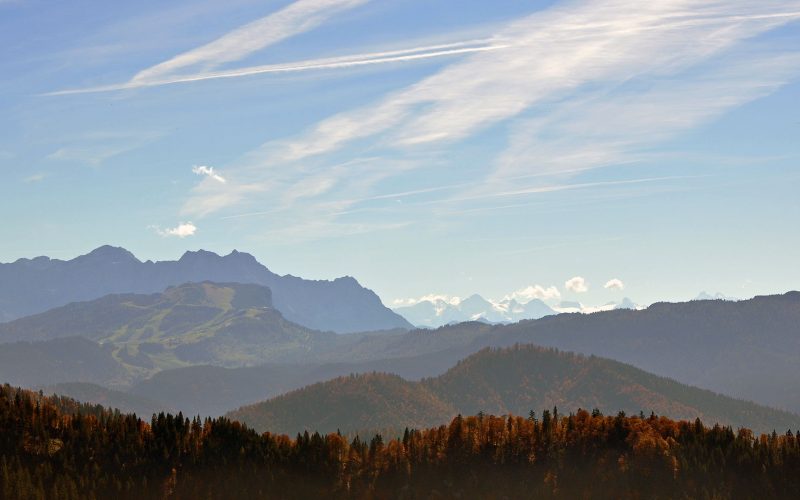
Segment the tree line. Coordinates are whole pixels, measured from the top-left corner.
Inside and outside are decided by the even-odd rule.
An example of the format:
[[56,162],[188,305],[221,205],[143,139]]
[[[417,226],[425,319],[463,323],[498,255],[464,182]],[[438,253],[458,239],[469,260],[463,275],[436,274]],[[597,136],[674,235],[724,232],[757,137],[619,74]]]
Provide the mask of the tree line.
[[596,410],[563,414],[556,408],[525,416],[459,415],[446,425],[420,430],[407,429],[396,437],[303,433],[293,437],[257,432],[227,418],[201,419],[161,413],[148,420],[63,398],[4,386],[0,387],[0,497],[9,499],[158,498],[356,498],[360,499],[411,498],[800,498],[800,431],[756,436],[748,430],[705,426],[699,421],[677,421],[654,415],[604,415]]

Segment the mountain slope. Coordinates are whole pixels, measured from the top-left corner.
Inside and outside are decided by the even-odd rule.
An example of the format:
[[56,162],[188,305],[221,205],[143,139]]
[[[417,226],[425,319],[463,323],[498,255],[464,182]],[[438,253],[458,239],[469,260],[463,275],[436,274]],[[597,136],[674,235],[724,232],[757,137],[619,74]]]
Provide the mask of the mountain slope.
[[605,357],[632,364],[653,373],[736,397],[800,413],[800,383],[797,376],[800,364],[800,292],[790,292],[783,295],[764,296],[738,302],[718,300],[693,301],[684,303],[658,303],[640,311],[618,310],[587,315],[567,314],[522,322],[499,329],[487,340],[486,345],[507,346],[517,343],[530,343]]
[[125,249],[103,246],[85,255],[66,261],[41,257],[0,264],[0,321],[8,321],[74,302],[92,300],[110,294],[130,293],[143,294],[154,293],[183,283],[204,281],[250,283],[266,286],[272,290],[274,306],[289,320],[313,329],[334,331],[338,333],[412,327],[407,321],[384,306],[376,294],[360,285],[351,276],[330,281],[311,281],[289,275],[280,276],[270,271],[249,254],[234,251],[223,257],[208,251],[186,252],[178,261],[142,262]]
[[286,320],[272,307],[269,288],[248,284],[220,284],[205,282],[186,284],[170,288],[160,294],[142,295],[129,294],[108,296],[92,301],[75,303],[0,325],[0,341],[35,340],[51,340],[57,338],[79,336],[101,343],[111,350],[115,359],[124,364],[135,374],[141,375],[167,368],[205,363],[227,366],[239,366],[260,364],[272,358],[280,358],[287,353],[301,353],[316,345],[335,342],[338,336],[334,333],[313,331]]
[[342,377],[309,386],[272,399],[267,402],[247,407],[231,412],[229,416],[259,430],[268,430],[274,433],[294,434],[306,430],[325,433],[338,431],[349,432],[387,428],[420,427],[448,421],[456,410],[416,383],[409,382],[398,376],[381,373],[369,373]]
[[87,339],[72,337],[43,342],[14,342],[0,345],[0,382],[30,387],[47,385],[65,381],[74,381],[100,383],[117,383],[126,379],[127,371],[112,355],[111,351]]
[[724,396],[657,376],[623,363],[594,356],[587,357],[527,345],[498,350],[486,349],[464,360],[441,376],[423,381],[424,385],[443,400],[457,407],[463,414],[473,414],[482,411],[495,414],[523,414],[532,409],[558,407],[572,410],[598,408],[606,413],[650,411],[673,418],[691,420],[698,417],[705,421],[765,430],[796,428],[800,423],[800,416]]
[[[382,359],[373,361],[329,363],[270,363],[258,366],[235,368],[227,368],[204,365],[164,370],[145,380],[138,382],[128,390],[132,394],[159,401],[168,401],[186,414],[197,415],[220,416],[234,408],[255,403],[311,384],[354,373],[368,373],[378,371],[396,374],[408,379],[419,379],[427,376],[438,375],[441,371],[429,371],[430,366],[436,368],[441,362],[451,366],[471,352],[470,350],[447,350],[418,356]],[[94,400],[84,398],[85,401],[94,402]]]
[[393,428],[436,425],[449,410],[449,418],[459,413],[526,414],[530,411],[558,406],[562,411],[595,408],[612,413],[622,410],[628,413],[653,412],[673,418],[689,419],[700,418],[710,422],[749,427],[760,432],[800,427],[800,416],[719,395],[644,372],[628,365],[597,357],[587,357],[531,346],[516,346],[500,350],[486,349],[469,357],[442,375],[419,382],[408,382],[396,376],[373,374],[344,377],[313,385],[270,400],[231,411],[228,415],[262,431],[296,433],[305,429],[354,431],[379,428],[375,424]]

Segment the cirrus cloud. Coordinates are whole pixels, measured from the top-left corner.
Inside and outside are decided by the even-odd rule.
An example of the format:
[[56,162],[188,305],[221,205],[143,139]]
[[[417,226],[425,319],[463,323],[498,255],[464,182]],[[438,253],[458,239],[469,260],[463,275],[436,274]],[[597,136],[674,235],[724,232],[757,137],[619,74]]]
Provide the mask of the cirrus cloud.
[[266,47],[291,37],[318,27],[335,14],[359,6],[370,0],[297,0],[282,9],[240,27],[206,44],[177,55],[172,58],[141,71],[133,77],[132,82],[147,82],[175,74],[179,71],[199,65],[207,69],[217,67],[223,64],[240,60]]

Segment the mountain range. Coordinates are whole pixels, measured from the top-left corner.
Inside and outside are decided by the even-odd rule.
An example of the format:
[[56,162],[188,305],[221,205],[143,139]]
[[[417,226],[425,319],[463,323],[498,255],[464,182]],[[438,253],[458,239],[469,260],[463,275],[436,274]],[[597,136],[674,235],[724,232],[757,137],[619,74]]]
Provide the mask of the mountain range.
[[[698,299],[684,303],[656,303],[642,310],[634,309],[630,301],[602,306],[603,311],[590,314],[565,314],[558,311],[585,309],[579,304],[559,304],[551,307],[537,299],[523,304],[510,298],[496,303],[475,295],[460,301],[425,301],[401,311],[417,324],[447,324],[434,329],[409,329],[410,323],[381,304],[379,297],[349,277],[324,282],[274,274],[249,255],[235,251],[223,257],[206,251],[188,252],[178,261],[142,262],[124,249],[107,246],[66,262],[42,257],[0,265],[0,314],[7,318],[25,315],[0,325],[0,380],[29,387],[47,387],[66,382],[95,386],[62,386],[60,390],[83,391],[91,398],[120,399],[121,394],[102,394],[103,387],[152,402],[139,408],[165,407],[215,414],[350,373],[392,372],[411,382],[441,376],[456,363],[483,348],[530,344],[609,358],[675,381],[800,414],[800,387],[796,376],[800,357],[800,291],[739,301]],[[201,381],[217,388],[212,394],[203,391]]]
[[506,323],[518,321],[522,319],[536,319],[557,312],[539,299],[534,299],[526,303],[521,303],[512,298],[497,302],[493,302],[475,294],[462,300],[437,297],[420,301],[413,305],[398,307],[393,310],[418,327],[439,327],[444,325],[469,321],[480,321],[488,323]]
[[[312,330],[288,321],[271,304],[269,289],[256,285],[202,283],[175,286],[160,294],[121,294],[69,305],[0,325],[0,379],[27,387],[69,382],[89,382],[132,392],[155,401],[176,401],[200,413],[220,412],[336,376],[375,370],[391,371],[411,379],[438,376],[464,358],[485,347],[505,347],[517,344],[534,344],[614,359],[675,381],[766,405],[800,413],[800,387],[796,376],[800,358],[800,292],[735,301],[712,300],[654,304],[643,310],[616,310],[587,314],[561,314],[505,325],[493,325],[474,321],[430,329],[365,332],[342,335]],[[219,387],[212,394],[194,390],[193,376]]]
[[351,276],[328,281],[305,280],[291,275],[277,275],[261,264],[250,254],[234,251],[224,257],[208,251],[187,252],[177,261],[142,262],[126,249],[104,245],[87,254],[67,261],[42,257],[0,264],[0,321],[8,321],[79,301],[93,300],[109,294],[122,293],[150,294],[185,283],[206,281],[259,284],[268,287],[272,293],[274,307],[288,320],[312,329],[341,333],[412,327],[407,321],[384,306],[376,293],[363,287]]
[[518,346],[502,349],[485,349],[465,359],[442,375],[417,382],[407,381],[396,375],[373,373],[346,376],[319,383],[231,412],[227,416],[245,423],[260,431],[294,434],[305,431],[334,432],[351,432],[428,427],[448,421],[458,414],[527,415],[531,410],[538,411],[558,407],[564,412],[595,408],[605,412],[654,413],[691,421],[698,418],[710,423],[745,427],[764,432],[800,427],[800,416],[723,396],[653,375],[625,364],[598,357],[588,357],[532,346]]
[[578,312],[587,313],[619,309],[635,309],[639,307],[627,297],[618,303],[608,303],[597,307],[586,306],[578,302],[563,301],[556,304],[550,305],[539,299],[533,299],[529,301],[519,301],[513,298],[506,298],[495,301],[486,299],[476,293],[465,299],[438,296],[426,298],[411,305],[395,307],[394,311],[401,315],[417,327],[426,328],[434,328],[446,325],[470,321],[478,321],[491,324],[506,324],[528,319],[537,319],[553,314]]

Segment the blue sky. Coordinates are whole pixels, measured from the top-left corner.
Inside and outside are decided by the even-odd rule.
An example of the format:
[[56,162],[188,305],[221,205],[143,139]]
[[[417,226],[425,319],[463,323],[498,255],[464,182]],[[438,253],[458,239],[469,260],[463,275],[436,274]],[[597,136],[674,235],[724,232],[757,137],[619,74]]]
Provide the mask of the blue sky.
[[[42,254],[67,259],[105,243],[127,247],[142,259],[175,259],[188,249],[249,251],[274,271],[318,279],[352,274],[387,302],[433,294],[535,297],[603,303],[629,296],[639,303],[693,298],[701,289],[741,297],[798,289],[800,234],[800,1],[472,1],[358,0],[117,2],[0,0],[0,208],[3,214],[0,262]],[[604,288],[614,278],[625,284]]]

